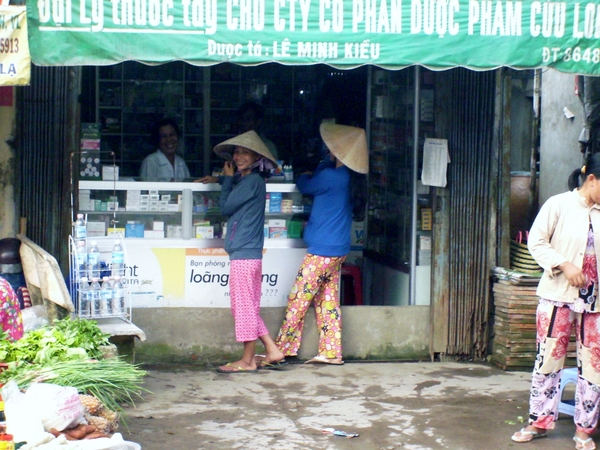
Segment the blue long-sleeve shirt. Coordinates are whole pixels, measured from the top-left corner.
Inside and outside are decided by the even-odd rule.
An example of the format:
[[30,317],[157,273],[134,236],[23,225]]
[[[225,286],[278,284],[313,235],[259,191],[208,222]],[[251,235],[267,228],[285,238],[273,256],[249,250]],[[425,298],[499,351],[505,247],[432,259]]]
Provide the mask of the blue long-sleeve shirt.
[[304,232],[304,239],[308,247],[307,252],[319,256],[343,256],[348,254],[350,250],[351,240],[352,212],[350,189],[350,171],[345,165],[338,168],[330,161],[325,161],[320,164],[312,175],[301,175],[296,184],[301,193],[314,196],[313,204],[308,223]]
[[262,259],[262,253],[264,241],[264,229],[266,188],[265,181],[256,171],[242,177],[238,175],[232,177],[228,176],[222,178],[222,186],[220,198],[220,207],[223,215],[228,216],[227,231],[224,246],[231,259]]

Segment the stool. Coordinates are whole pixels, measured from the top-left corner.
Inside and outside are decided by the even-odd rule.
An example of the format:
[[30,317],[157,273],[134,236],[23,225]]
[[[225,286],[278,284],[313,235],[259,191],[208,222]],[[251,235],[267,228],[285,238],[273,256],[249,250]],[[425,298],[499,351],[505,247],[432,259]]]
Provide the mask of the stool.
[[562,370],[560,383],[560,387],[559,398],[560,400],[558,408],[559,412],[572,416],[574,416],[574,399],[563,401],[563,391],[567,384],[572,383],[577,384],[578,376],[578,368],[568,368]]
[[[363,305],[362,286],[362,278],[359,266],[347,264],[342,264],[341,271],[341,304],[346,305]],[[352,292],[354,296],[351,296]]]

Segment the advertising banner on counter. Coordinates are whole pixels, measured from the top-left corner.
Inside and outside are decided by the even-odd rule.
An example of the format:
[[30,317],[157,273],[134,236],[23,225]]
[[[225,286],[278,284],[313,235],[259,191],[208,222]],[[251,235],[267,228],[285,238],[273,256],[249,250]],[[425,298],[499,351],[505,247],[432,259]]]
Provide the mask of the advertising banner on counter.
[[227,61],[242,64],[277,62],[290,65],[324,63],[339,67],[352,67],[368,64],[389,68],[400,68],[418,64],[435,70],[461,66],[477,70],[487,70],[505,66],[521,69],[552,67],[563,72],[596,75],[600,74],[600,1],[580,1],[430,0],[97,0],[64,1],[34,0],[27,2],[32,58],[37,65],[107,65],[129,60],[154,63],[182,60],[197,65],[209,65]]
[[[215,248],[200,249],[196,248],[152,248],[140,247],[130,253],[126,269],[126,278],[133,308],[164,307],[196,307],[229,308],[229,257],[223,249]],[[307,249],[284,248],[280,249],[264,249],[261,307],[286,306],[287,296],[293,284],[299,266]]]
[[26,6],[4,6],[0,5],[0,86],[21,86],[30,84],[30,69],[31,59],[29,50]]

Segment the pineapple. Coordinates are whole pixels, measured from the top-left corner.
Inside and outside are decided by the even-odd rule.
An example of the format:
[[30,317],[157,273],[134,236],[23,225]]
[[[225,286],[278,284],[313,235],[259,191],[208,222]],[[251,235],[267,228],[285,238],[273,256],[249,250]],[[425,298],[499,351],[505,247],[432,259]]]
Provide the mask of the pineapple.
[[86,421],[87,419],[88,424],[92,425],[96,427],[97,431],[104,433],[110,433],[110,425],[108,420],[102,417],[96,416],[85,415]]
[[115,432],[117,429],[119,424],[119,420],[118,415],[117,413],[105,407],[106,408],[102,408],[98,415],[98,416],[103,418],[107,420],[110,430],[110,432]]
[[89,395],[80,394],[79,396],[80,400],[84,407],[85,412],[93,416],[98,414],[99,410],[103,408],[102,404],[95,396]]

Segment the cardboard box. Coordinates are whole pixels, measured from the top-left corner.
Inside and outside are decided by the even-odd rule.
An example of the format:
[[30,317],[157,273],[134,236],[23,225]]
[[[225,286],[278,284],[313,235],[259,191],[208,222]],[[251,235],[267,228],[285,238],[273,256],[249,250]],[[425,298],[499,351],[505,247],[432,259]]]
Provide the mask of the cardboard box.
[[111,236],[115,237],[124,236],[125,234],[125,228],[110,227],[107,231],[107,236]]
[[280,213],[281,209],[282,193],[270,193],[269,208],[268,212],[275,213]]
[[140,223],[133,223],[129,222],[126,224],[125,231],[125,237],[128,238],[143,238],[144,236],[144,224]]
[[290,220],[287,228],[288,234],[288,238],[290,238],[297,239],[302,237],[303,222],[296,220]]
[[164,231],[162,230],[145,230],[143,236],[144,238],[153,239],[161,239],[165,237]]
[[182,238],[182,226],[180,225],[167,225],[167,238]]
[[287,228],[285,227],[269,227],[269,238],[272,239],[276,239],[287,238]]
[[87,237],[102,237],[106,235],[106,226],[105,222],[100,222],[88,221],[86,225],[86,229]]
[[212,226],[197,226],[196,229],[196,238],[199,239],[213,239],[214,237],[214,227]]
[[286,227],[286,220],[284,219],[269,219],[268,222],[267,221],[269,227]]
[[164,231],[164,222],[162,221],[154,221],[153,224],[153,230],[158,231]]

